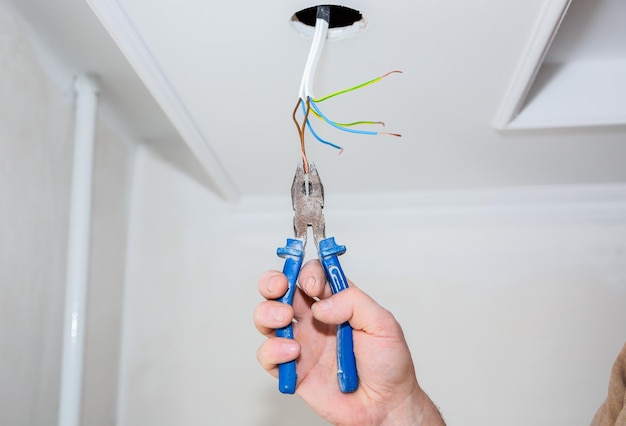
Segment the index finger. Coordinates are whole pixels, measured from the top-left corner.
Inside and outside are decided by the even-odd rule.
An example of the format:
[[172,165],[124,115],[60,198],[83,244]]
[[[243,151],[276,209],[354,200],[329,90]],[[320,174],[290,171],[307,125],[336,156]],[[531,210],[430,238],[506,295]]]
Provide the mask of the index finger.
[[286,276],[282,272],[275,270],[269,270],[264,273],[259,280],[258,285],[258,290],[263,297],[267,299],[276,299],[281,297],[287,292],[288,286],[288,282]]
[[300,287],[304,290],[307,295],[311,297],[324,298],[328,297],[332,294],[330,288],[327,284],[326,275],[322,266],[318,259],[313,259],[305,263],[305,264],[301,269],[298,281],[299,281]]

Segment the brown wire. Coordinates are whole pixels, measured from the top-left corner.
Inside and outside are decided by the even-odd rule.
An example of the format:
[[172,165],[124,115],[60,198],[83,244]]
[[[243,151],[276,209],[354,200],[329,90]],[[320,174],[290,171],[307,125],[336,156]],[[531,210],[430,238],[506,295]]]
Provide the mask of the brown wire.
[[309,173],[308,172],[308,160],[306,155],[305,146],[305,128],[308,117],[310,110],[310,100],[307,96],[306,104],[305,113],[301,126],[297,120],[296,116],[299,105],[300,105],[301,99],[299,98],[297,103],[294,109],[292,114],[292,118],[297,128],[301,146],[301,153],[303,164],[303,169],[305,174]]

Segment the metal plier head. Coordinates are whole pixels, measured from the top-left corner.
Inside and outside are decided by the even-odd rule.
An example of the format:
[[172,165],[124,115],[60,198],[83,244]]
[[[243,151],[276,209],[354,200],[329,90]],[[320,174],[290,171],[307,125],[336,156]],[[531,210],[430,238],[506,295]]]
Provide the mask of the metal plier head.
[[324,203],[324,195],[323,186],[314,164],[309,162],[308,167],[308,173],[305,173],[302,163],[298,165],[293,182],[291,191],[293,208],[295,212],[294,221],[294,230],[296,238],[306,242],[308,227],[311,226],[313,230],[314,241],[317,247],[320,240],[325,239],[325,220],[322,211]]

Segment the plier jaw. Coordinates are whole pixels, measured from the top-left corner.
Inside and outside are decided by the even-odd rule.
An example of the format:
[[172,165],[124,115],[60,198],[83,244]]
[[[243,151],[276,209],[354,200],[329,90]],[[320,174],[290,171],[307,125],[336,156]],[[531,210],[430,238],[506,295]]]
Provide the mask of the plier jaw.
[[325,219],[322,211],[324,204],[324,189],[320,178],[314,163],[308,163],[308,173],[306,173],[302,164],[298,165],[291,188],[292,204],[295,213],[294,218],[294,229],[295,237],[301,240],[306,244],[309,225],[312,227],[315,245],[318,247],[320,241],[325,238]]

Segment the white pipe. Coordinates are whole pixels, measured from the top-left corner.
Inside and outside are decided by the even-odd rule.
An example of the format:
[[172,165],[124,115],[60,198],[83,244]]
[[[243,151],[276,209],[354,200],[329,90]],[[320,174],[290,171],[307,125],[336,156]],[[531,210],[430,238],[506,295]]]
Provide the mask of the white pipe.
[[80,75],[75,79],[74,86],[76,101],[75,108],[74,151],[69,219],[69,223],[65,303],[60,400],[58,426],[77,426],[80,422],[82,400],[83,362],[86,321],[85,312],[89,266],[93,157],[98,89],[96,81],[87,75]]

